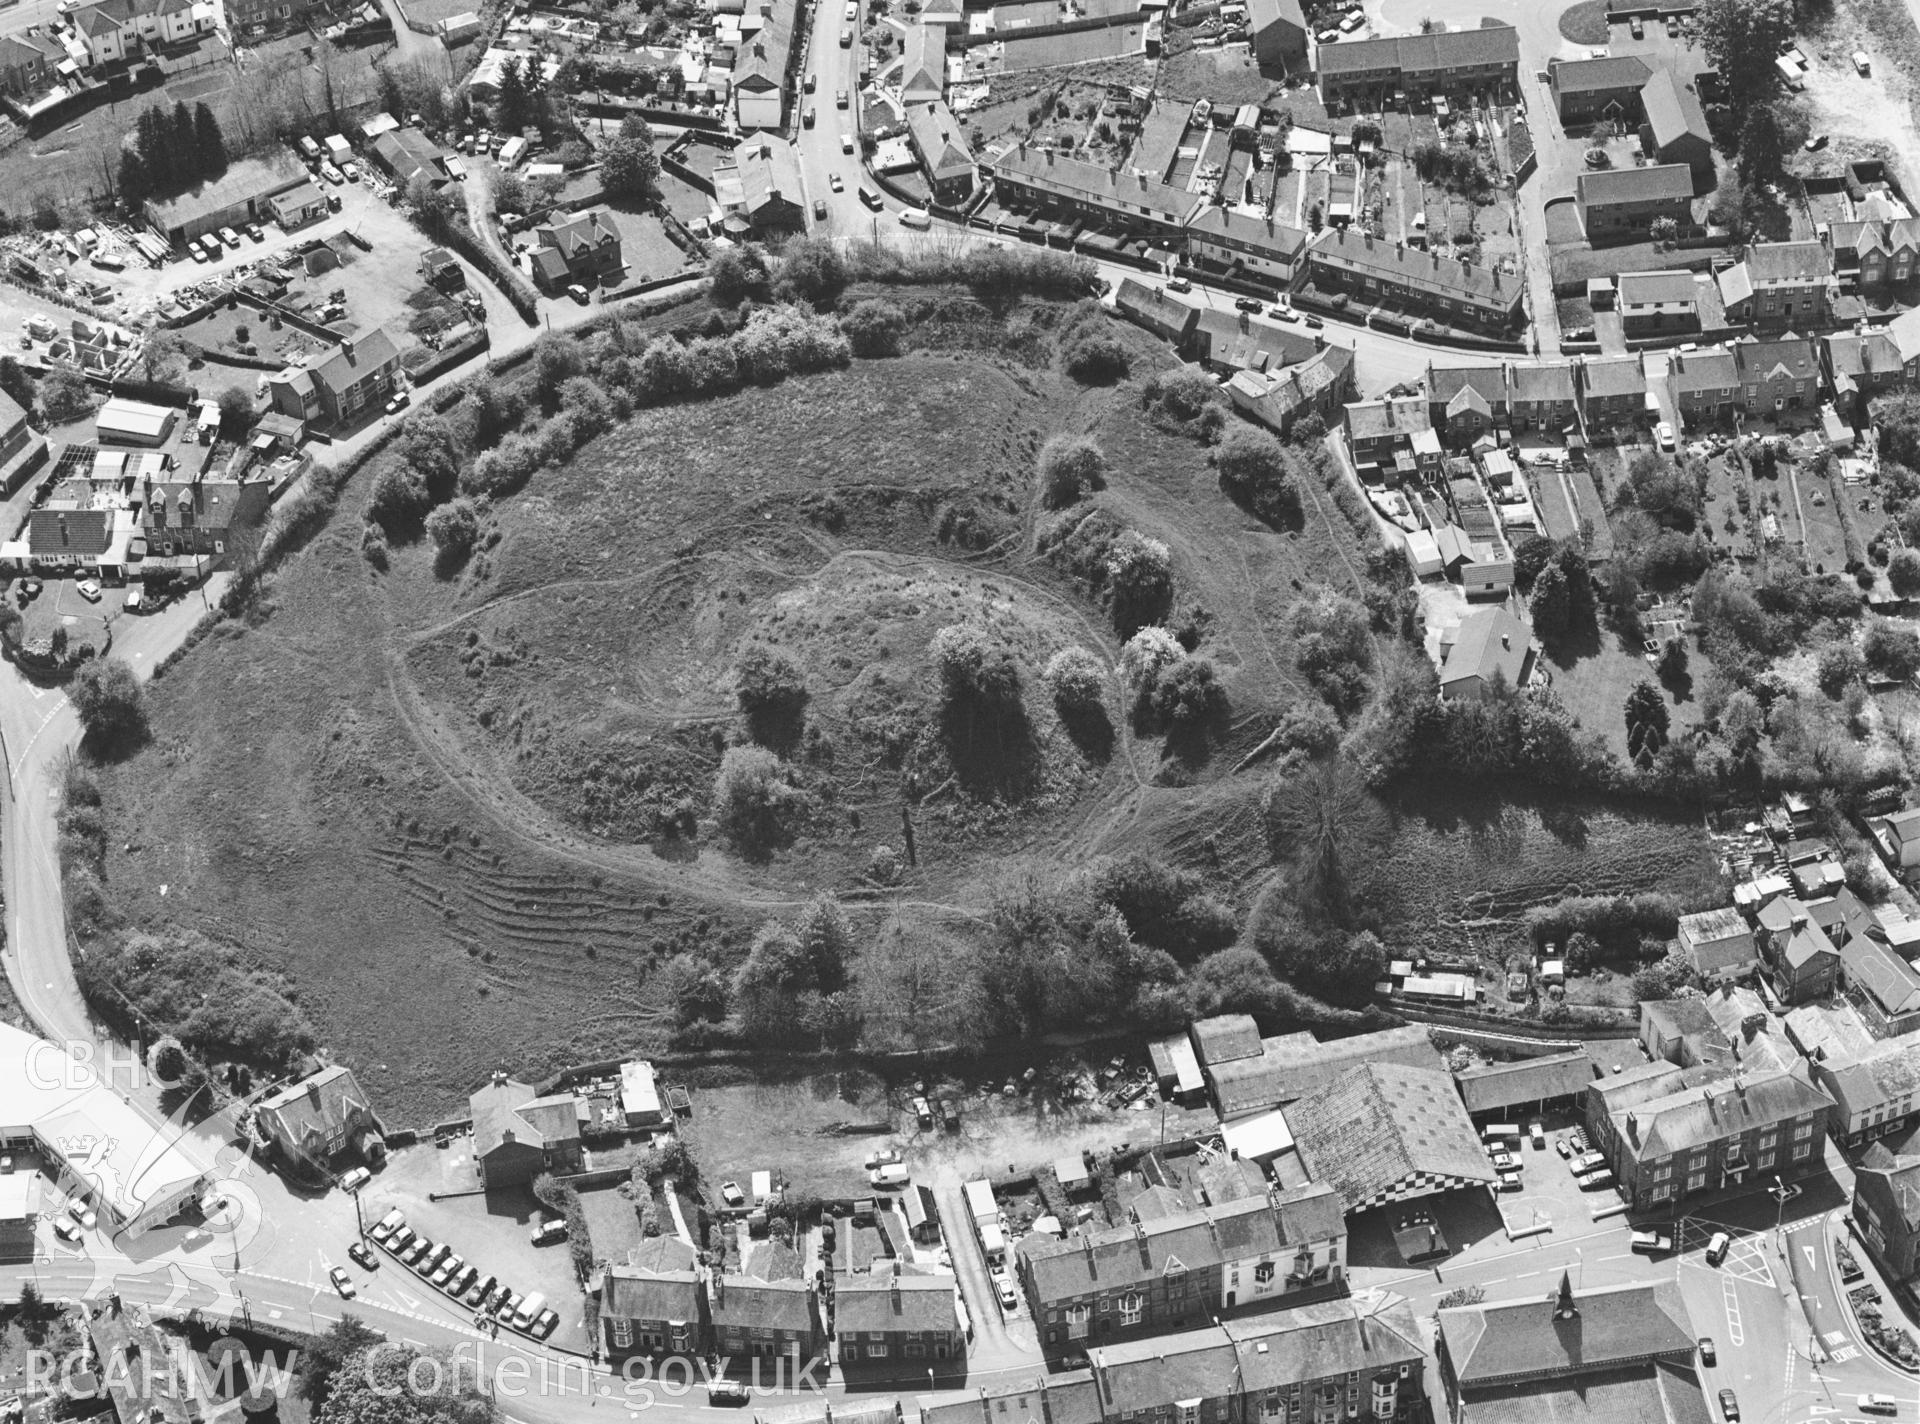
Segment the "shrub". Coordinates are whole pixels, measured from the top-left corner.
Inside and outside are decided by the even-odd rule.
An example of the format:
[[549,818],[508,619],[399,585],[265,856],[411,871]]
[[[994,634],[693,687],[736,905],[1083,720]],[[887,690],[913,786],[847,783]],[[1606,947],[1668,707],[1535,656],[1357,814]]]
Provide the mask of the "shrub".
[[737,846],[750,853],[761,853],[791,840],[795,821],[805,805],[805,793],[790,783],[786,765],[772,752],[757,746],[733,746],[724,753],[714,781],[713,799],[718,827]]
[[1186,656],[1186,650],[1168,629],[1158,626],[1149,626],[1138,631],[1124,646],[1121,658],[1121,669],[1129,687],[1138,694],[1149,695],[1163,669],[1178,663]]
[[437,561],[443,569],[457,567],[468,557],[478,538],[479,522],[475,507],[469,499],[461,497],[437,508],[426,519],[426,532],[437,550]]
[[1056,435],[1048,440],[1040,451],[1037,464],[1042,488],[1042,502],[1047,509],[1061,509],[1076,503],[1089,494],[1106,488],[1106,465],[1103,453],[1097,443],[1087,436]]
[[1920,552],[1904,548],[1892,556],[1887,568],[1889,583],[1894,592],[1905,599],[1920,593]]
[[1094,902],[1112,907],[1121,915],[1130,934],[1141,943],[1191,960],[1232,943],[1238,934],[1238,920],[1232,909],[1208,892],[1198,876],[1143,855],[1137,854],[1097,866],[1088,876],[1087,893]]
[[1211,725],[1226,713],[1227,703],[1225,687],[1219,683],[1212,659],[1188,656],[1166,670],[1157,680],[1150,699],[1151,711],[1157,723],[1174,733],[1188,733]]
[[1920,669],[1920,637],[1911,630],[1883,621],[1875,621],[1868,629],[1863,642],[1862,652],[1867,667],[1895,681],[1909,681]]
[[1217,384],[1197,367],[1182,367],[1174,371],[1156,374],[1147,381],[1141,392],[1141,402],[1152,424],[1173,433],[1211,440],[1225,424],[1224,399]]
[[1019,668],[1009,651],[972,624],[960,624],[939,628],[931,641],[931,653],[941,678],[944,696],[951,703],[979,706],[1009,705],[1019,698]]
[[1166,545],[1130,530],[1121,535],[1108,552],[1104,573],[1111,596],[1111,611],[1115,628],[1122,637],[1129,637],[1145,626],[1163,623],[1172,610],[1174,589],[1170,554]]
[[1084,715],[1103,704],[1107,683],[1106,669],[1095,655],[1078,646],[1061,649],[1051,657],[1045,667],[1043,676],[1056,705],[1063,716]]
[[390,464],[376,477],[370,492],[366,509],[366,519],[380,527],[390,540],[398,541],[417,533],[420,521],[431,506],[431,499],[425,483],[413,469],[404,465]]
[[749,296],[765,295],[769,275],[765,260],[756,248],[728,247],[716,251],[708,263],[707,272],[710,296],[718,306],[735,307]]
[[1237,425],[1229,430],[1212,456],[1221,487],[1228,496],[1264,520],[1277,524],[1297,524],[1302,511],[1301,497],[1289,473],[1284,448],[1271,434],[1248,425]]
[[896,305],[880,299],[868,299],[860,302],[840,318],[840,327],[849,342],[853,355],[868,358],[887,357],[899,354],[906,329],[905,316]]
[[147,726],[142,690],[132,668],[120,658],[95,659],[83,664],[67,690],[87,740],[104,749],[118,749],[144,738]]
[[765,744],[790,744],[797,736],[809,694],[801,668],[784,653],[757,645],[747,651],[735,668],[736,700],[747,718],[755,740]]
[[1116,339],[1107,335],[1087,334],[1069,343],[1063,354],[1063,367],[1069,376],[1082,384],[1109,385],[1125,378],[1129,372],[1130,363],[1126,348]]
[[823,310],[831,310],[850,279],[847,268],[837,248],[828,240],[802,237],[790,241],[781,254],[776,292],[780,300],[804,302]]

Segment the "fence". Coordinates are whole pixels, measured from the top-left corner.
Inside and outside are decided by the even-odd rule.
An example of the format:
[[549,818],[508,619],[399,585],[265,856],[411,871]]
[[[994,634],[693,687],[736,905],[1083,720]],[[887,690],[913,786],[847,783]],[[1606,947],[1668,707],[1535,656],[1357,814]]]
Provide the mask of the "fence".
[[441,375],[482,352],[490,349],[490,336],[484,326],[467,339],[439,351],[435,356],[411,374],[415,386],[424,386]]
[[[1528,1037],[1529,1021],[1502,1017],[1471,1011],[1396,1005],[1394,1013],[1410,1021],[1521,1038]],[[1610,1024],[1586,1023],[1540,1024],[1541,1035],[1551,1034],[1553,1038],[1538,1041],[1614,1039],[1637,1035],[1637,1017],[1625,1016],[1624,1011],[1620,1019]],[[1583,1006],[1581,1012],[1592,1014],[1616,1012]]]

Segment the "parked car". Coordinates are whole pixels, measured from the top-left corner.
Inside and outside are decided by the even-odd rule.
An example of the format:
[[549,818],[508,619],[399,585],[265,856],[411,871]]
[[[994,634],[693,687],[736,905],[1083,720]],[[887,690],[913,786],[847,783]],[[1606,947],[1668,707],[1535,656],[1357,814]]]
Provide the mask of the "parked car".
[[851,154],[855,151],[854,146],[854,141],[851,133],[843,131],[841,135],[841,148],[843,153]]
[[736,1209],[744,1207],[746,1203],[745,1195],[735,1182],[727,1180],[719,1183],[719,1191],[723,1201],[727,1207]]
[[1547,1141],[1542,1123],[1537,1120],[1530,1124],[1528,1129],[1530,1141],[1535,1150],[1544,1150]]
[[395,1208],[369,1229],[367,1235],[375,1244],[386,1245],[390,1243],[393,1236],[403,1225],[403,1218],[398,1208]]
[[1305,315],[1302,319],[1303,323],[1307,328],[1317,330],[1324,328],[1324,322],[1318,317],[1311,315]]
[[567,294],[577,305],[586,306],[590,304],[591,298],[587,288],[583,284],[574,283],[567,286]]
[[240,237],[236,230],[230,226],[222,226],[218,231],[218,237],[228,248],[236,250],[240,247]]
[[1283,306],[1276,305],[1268,309],[1267,315],[1274,320],[1289,323],[1295,322],[1299,318],[1292,310]]
[[709,1406],[743,1406],[749,1402],[749,1393],[747,1387],[738,1381],[722,1378],[710,1380],[708,1384]]
[[1011,1277],[1003,1271],[995,1271],[993,1275],[993,1281],[999,1301],[1003,1309],[1011,1311],[1018,1308],[1019,1296]]
[[330,161],[323,161],[321,165],[321,175],[329,183],[335,186],[343,186],[345,182],[343,172]]
[[1235,309],[1253,314],[1259,314],[1262,309],[1262,303],[1257,299],[1250,297],[1243,296],[1235,299]]
[[371,1271],[378,1269],[379,1261],[375,1253],[363,1242],[354,1242],[348,1248],[348,1254],[351,1260],[364,1269]]
[[197,264],[205,264],[208,260],[204,252],[196,241],[187,244],[186,250],[190,258]]
[[371,1173],[366,1167],[355,1167],[341,1177],[339,1183],[342,1190],[351,1193],[357,1193],[371,1181]]
[[66,1207],[66,1213],[72,1220],[85,1229],[90,1230],[96,1229],[98,1222],[97,1214],[78,1198],[69,1200]]
[[389,415],[395,415],[408,407],[410,403],[410,394],[405,391],[399,391],[386,403],[385,412]]
[[445,1283],[444,1289],[456,1301],[461,1300],[470,1286],[478,1277],[477,1268],[471,1265],[465,1265]]
[[360,170],[356,164],[349,162],[341,165],[341,171],[346,180],[351,183],[357,183],[360,179]]
[[356,1296],[357,1290],[345,1269],[335,1265],[328,1272],[329,1279],[339,1295],[350,1300]]
[[863,1164],[866,1170],[871,1171],[877,1168],[902,1162],[903,1157],[899,1150],[889,1147],[869,1154]]
[[430,1279],[435,1284],[446,1288],[466,1267],[466,1262],[457,1254],[448,1254],[432,1272]]
[[1658,424],[1655,431],[1658,447],[1664,451],[1671,452],[1675,450],[1675,434],[1671,424],[1663,421]]
[[250,222],[246,224],[243,230],[251,241],[257,244],[265,242],[265,233],[259,224]]
[[95,579],[90,578],[79,581],[75,586],[75,591],[84,599],[90,602],[99,602],[102,596],[100,583]]
[[54,1233],[58,1238],[71,1244],[78,1244],[81,1240],[81,1232],[77,1225],[68,1220],[56,1220],[53,1226]]
[[465,1294],[466,1303],[477,1308],[482,1306],[498,1287],[498,1281],[494,1275],[486,1275],[469,1287]]
[[1496,1171],[1511,1170],[1518,1170],[1520,1165],[1516,1159],[1509,1153],[1498,1148],[1488,1148],[1488,1157]]
[[1192,285],[1189,279],[1181,277],[1176,277],[1169,280],[1166,284],[1166,290],[1178,294],[1185,294],[1192,292]]
[[1504,1171],[1498,1174],[1496,1190],[1503,1192],[1518,1192],[1523,1190],[1523,1178],[1518,1172]]
[[1863,1413],[1894,1414],[1898,1412],[1899,1402],[1895,1396],[1881,1393],[1860,1394],[1857,1399],[1857,1408]]
[[1732,1388],[1722,1388],[1718,1394],[1718,1400],[1723,1418],[1730,1424],[1737,1424],[1741,1417],[1737,1398]]
[[1606,1166],[1606,1160],[1603,1155],[1596,1152],[1584,1152],[1569,1163],[1570,1170],[1574,1176],[1582,1176]]
[[1716,1365],[1717,1354],[1714,1340],[1710,1337],[1700,1337],[1697,1343],[1701,1364],[1708,1366]]
[[436,1249],[435,1244],[429,1238],[418,1237],[407,1249],[403,1257],[405,1263],[416,1268]]
[[560,1318],[557,1312],[549,1308],[541,1311],[535,1318],[530,1328],[530,1332],[536,1339],[544,1340],[556,1329]]
[[385,1243],[387,1247],[395,1256],[404,1260],[406,1255],[418,1241],[417,1236],[410,1227],[402,1225],[394,1230],[389,1240]]
[[908,1183],[910,1176],[909,1169],[902,1163],[891,1163],[872,1169],[868,1174],[870,1183],[874,1188],[888,1189],[904,1187]]
[[1631,1238],[1631,1250],[1636,1253],[1646,1255],[1665,1255],[1672,1250],[1672,1237],[1653,1231],[1633,1231]]
[[1716,1232],[1711,1238],[1705,1253],[1705,1260],[1708,1265],[1718,1267],[1724,1260],[1731,1245],[1730,1236],[1725,1232]]

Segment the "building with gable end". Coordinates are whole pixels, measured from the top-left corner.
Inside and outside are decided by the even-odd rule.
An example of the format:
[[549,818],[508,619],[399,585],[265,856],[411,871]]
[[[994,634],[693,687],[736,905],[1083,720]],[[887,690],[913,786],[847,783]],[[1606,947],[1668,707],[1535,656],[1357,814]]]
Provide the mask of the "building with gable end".
[[377,1166],[387,1155],[382,1129],[368,1099],[349,1068],[335,1063],[258,1101],[253,1118],[273,1146],[290,1160],[320,1171],[328,1171],[341,1159],[350,1155],[368,1164]]

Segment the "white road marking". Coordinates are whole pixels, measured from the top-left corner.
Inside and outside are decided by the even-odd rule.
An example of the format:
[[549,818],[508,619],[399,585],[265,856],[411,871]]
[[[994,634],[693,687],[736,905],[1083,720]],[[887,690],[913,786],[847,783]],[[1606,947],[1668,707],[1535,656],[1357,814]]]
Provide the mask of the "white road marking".
[[1736,1289],[1733,1279],[1729,1277],[1722,1277],[1724,1307],[1733,1344],[1737,1347],[1744,1345],[1744,1335]]

